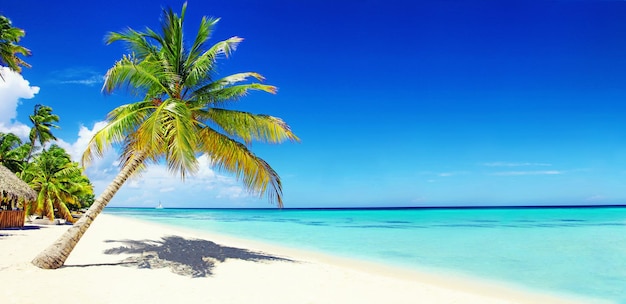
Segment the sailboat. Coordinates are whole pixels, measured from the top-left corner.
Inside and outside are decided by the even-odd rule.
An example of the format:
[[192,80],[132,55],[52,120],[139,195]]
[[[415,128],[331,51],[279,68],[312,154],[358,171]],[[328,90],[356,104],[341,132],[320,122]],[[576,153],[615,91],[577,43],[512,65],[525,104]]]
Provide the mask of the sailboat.
[[158,206],[154,208],[159,209],[163,209],[163,207],[160,201],[159,200]]

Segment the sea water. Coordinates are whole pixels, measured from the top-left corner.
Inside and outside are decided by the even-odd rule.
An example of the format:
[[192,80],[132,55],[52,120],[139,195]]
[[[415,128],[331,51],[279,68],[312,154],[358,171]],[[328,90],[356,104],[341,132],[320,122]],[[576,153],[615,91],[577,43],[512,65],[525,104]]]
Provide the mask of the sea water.
[[331,210],[297,209],[159,209],[107,208],[106,213],[131,217],[167,224],[208,231],[341,256],[418,269],[426,267],[504,281],[536,290],[597,298],[626,304],[626,207],[598,208],[407,209],[335,209]]

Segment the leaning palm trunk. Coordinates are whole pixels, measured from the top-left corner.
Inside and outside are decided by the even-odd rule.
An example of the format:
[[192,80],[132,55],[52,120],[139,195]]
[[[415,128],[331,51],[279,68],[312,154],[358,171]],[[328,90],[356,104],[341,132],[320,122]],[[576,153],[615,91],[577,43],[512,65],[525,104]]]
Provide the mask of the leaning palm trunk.
[[271,116],[224,109],[225,103],[237,100],[254,90],[276,93],[276,87],[251,81],[265,79],[259,74],[254,72],[238,73],[215,80],[216,59],[223,56],[228,57],[243,39],[235,36],[207,48],[206,43],[218,19],[203,17],[196,38],[189,49],[183,38],[183,21],[186,9],[185,3],[180,17],[171,10],[164,10],[161,35],[148,28],[144,33],[130,29],[126,32],[108,34],[107,43],[122,41],[129,43],[132,54],[125,56],[107,71],[103,91],[110,93],[117,89],[126,87],[138,93],[146,94],[142,101],[120,106],[109,113],[106,126],[95,133],[83,155],[83,164],[89,163],[93,156],[102,156],[103,150],[120,143],[121,158],[124,162],[122,171],[83,217],[56,242],[33,261],[35,265],[44,268],[60,268],[80,238],[127,178],[147,159],[165,162],[172,173],[180,173],[182,177],[198,171],[197,155],[209,154],[215,167],[235,174],[251,192],[261,194],[266,193],[270,201],[282,207],[282,186],[278,174],[263,160],[252,153],[248,148],[252,141],[278,143],[288,140],[299,141],[297,137],[281,119]]
[[69,229],[53,244],[39,254],[32,262],[35,266],[45,269],[56,269],[62,266],[76,245],[92,223],[101,212],[124,183],[143,162],[146,158],[146,154],[136,154],[133,158],[129,160],[116,177],[81,218]]

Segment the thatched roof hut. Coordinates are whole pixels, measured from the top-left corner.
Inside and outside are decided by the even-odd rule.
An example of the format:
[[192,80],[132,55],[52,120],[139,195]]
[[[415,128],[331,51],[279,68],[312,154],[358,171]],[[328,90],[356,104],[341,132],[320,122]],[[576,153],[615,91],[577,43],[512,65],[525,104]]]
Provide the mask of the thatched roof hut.
[[31,202],[36,200],[37,194],[28,184],[23,181],[12,172],[8,169],[2,165],[0,165],[0,202],[8,203],[12,206],[16,206],[18,202]]
[[7,168],[0,164],[0,229],[18,227],[23,227],[25,219],[25,210],[13,210],[17,208],[21,202],[23,207],[26,208],[28,204],[36,200],[37,194],[30,186],[19,178]]

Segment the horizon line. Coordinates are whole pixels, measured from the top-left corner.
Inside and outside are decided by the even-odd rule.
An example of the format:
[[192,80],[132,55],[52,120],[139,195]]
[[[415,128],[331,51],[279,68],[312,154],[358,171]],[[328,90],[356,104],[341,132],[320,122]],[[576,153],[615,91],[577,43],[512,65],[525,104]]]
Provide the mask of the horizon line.
[[603,208],[626,208],[626,204],[603,204],[601,205],[514,205],[508,206],[504,205],[500,206],[409,206],[375,207],[286,207],[282,208],[274,207],[163,207],[162,209],[158,209],[154,207],[120,207],[116,206],[112,207],[107,206],[106,208],[114,209],[117,208],[150,209],[160,210],[167,209],[176,210],[203,209],[238,210],[322,210],[411,210],[428,209],[432,210],[441,209],[550,209]]

